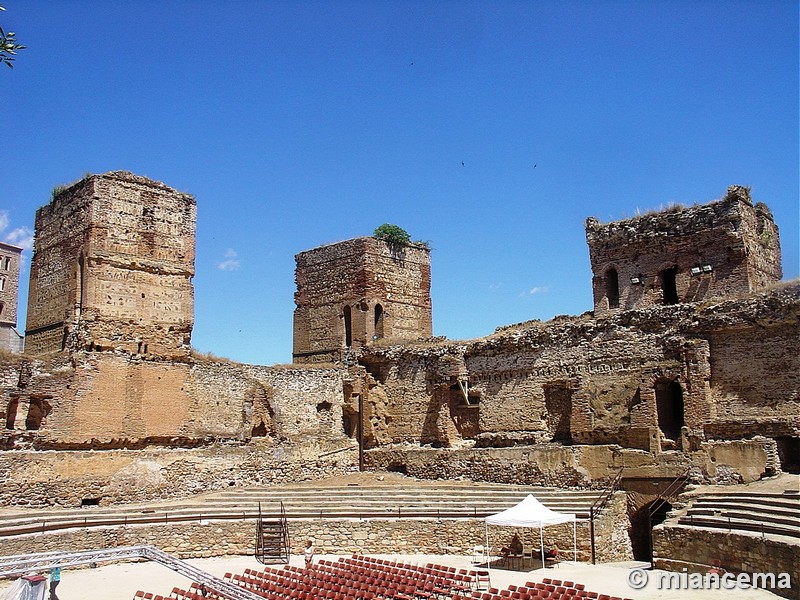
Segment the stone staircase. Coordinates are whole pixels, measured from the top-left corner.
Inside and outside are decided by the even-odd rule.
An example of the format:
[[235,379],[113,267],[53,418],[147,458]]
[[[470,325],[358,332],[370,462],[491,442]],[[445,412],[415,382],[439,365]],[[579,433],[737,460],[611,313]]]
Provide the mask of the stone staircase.
[[754,533],[787,536],[800,540],[800,493],[702,493],[689,502],[684,513],[678,520],[679,525],[727,530],[748,531]]
[[429,482],[409,478],[351,483],[346,477],[336,481],[308,482],[286,485],[240,488],[196,496],[185,500],[143,504],[26,510],[0,509],[0,537],[78,527],[125,525],[225,519],[280,519],[283,514],[287,519],[386,518],[481,518],[513,506],[530,493],[554,511],[575,513],[578,519],[588,519],[590,507],[603,495],[603,490],[562,490],[557,488],[478,483],[467,481]]

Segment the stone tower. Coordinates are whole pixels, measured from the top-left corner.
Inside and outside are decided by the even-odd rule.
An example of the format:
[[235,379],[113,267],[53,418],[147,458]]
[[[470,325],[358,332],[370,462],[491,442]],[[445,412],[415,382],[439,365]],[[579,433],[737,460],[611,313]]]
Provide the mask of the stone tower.
[[430,285],[430,249],[421,243],[401,246],[371,237],[362,237],[313,249],[296,255],[296,281],[293,354],[294,362],[328,362],[341,360],[348,350],[356,349],[378,338],[413,339],[432,336],[432,324]]
[[17,325],[17,311],[19,287],[19,279],[21,255],[22,249],[12,245],[0,242],[0,349],[17,353],[22,352],[23,346],[23,338],[16,329]]
[[684,208],[674,208],[621,221],[602,224],[592,217],[586,220],[586,233],[593,276],[594,313],[600,315],[610,312],[658,305],[700,301],[704,299],[752,292],[780,280],[782,276],[779,234],[771,213],[764,203],[752,204],[748,187],[730,186],[724,199],[703,205]]
[[51,203],[37,210],[35,221],[35,241],[31,267],[25,351],[32,353],[79,349],[92,350],[110,350],[170,358],[188,354],[193,323],[193,284],[195,248],[196,203],[193,197],[170,188],[162,183],[126,172],[117,171],[88,177],[55,193]]

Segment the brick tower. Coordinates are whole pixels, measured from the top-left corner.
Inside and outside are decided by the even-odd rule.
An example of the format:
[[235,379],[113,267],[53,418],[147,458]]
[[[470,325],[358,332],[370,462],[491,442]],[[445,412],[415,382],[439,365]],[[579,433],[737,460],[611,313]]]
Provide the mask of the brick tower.
[[658,305],[700,301],[707,298],[752,292],[780,280],[782,276],[779,233],[770,210],[762,203],[752,204],[748,187],[730,186],[724,199],[703,205],[686,208],[676,208],[601,225],[594,217],[586,220],[586,233],[593,276],[594,311],[599,315],[610,312]]
[[341,360],[346,352],[380,338],[413,339],[432,336],[432,324],[430,288],[430,249],[421,243],[401,246],[371,237],[362,237],[312,249],[296,255],[296,281],[293,362],[328,362]]
[[17,353],[22,352],[24,339],[17,330],[17,312],[19,285],[20,262],[22,249],[12,245],[0,242],[0,349]]
[[35,241],[31,268],[26,337],[26,350],[31,353],[79,349],[109,350],[176,358],[188,354],[193,320],[193,285],[195,246],[196,201],[193,197],[146,178],[126,172],[117,171],[88,177],[55,193],[51,203],[37,210],[35,221]]

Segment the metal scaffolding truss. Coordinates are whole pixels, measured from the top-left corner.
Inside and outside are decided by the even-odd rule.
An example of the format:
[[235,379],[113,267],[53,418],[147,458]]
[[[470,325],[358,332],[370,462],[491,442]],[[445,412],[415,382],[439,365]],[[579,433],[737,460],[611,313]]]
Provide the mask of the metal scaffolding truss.
[[0,557],[0,576],[21,575],[34,572],[42,572],[57,567],[64,568],[81,565],[125,560],[144,559],[156,562],[195,582],[205,585],[208,589],[232,600],[261,600],[261,597],[248,590],[214,576],[190,564],[152,546],[131,546],[123,547],[72,552],[50,552]]

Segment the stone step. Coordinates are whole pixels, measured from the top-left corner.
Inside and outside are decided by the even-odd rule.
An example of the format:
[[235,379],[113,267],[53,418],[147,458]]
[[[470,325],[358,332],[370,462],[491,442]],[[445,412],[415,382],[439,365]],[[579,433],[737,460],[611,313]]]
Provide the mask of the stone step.
[[51,528],[189,521],[197,519],[254,519],[258,517],[273,518],[281,516],[281,502],[288,518],[394,518],[401,517],[446,518],[482,518],[514,505],[531,492],[548,507],[561,512],[573,512],[580,519],[588,518],[590,508],[602,493],[597,491],[567,490],[498,484],[474,484],[468,482],[440,485],[408,481],[401,484],[369,485],[330,485],[316,487],[311,483],[260,488],[245,488],[200,495],[185,501],[143,505],[132,504],[109,507],[93,507],[38,510],[34,513],[26,512],[0,513],[0,536],[34,532]]
[[745,531],[758,534],[766,534],[786,536],[800,539],[800,529],[795,525],[791,527],[787,527],[744,519],[706,516],[698,517],[693,517],[683,516],[678,521],[679,525],[694,527],[712,528],[724,531],[733,530]]
[[796,527],[800,529],[800,524],[797,513],[775,514],[745,510],[733,510],[727,509],[723,511],[716,511],[708,509],[696,509],[692,508],[686,514],[686,516],[693,517],[714,517],[743,519],[755,522],[771,523],[780,526]]
[[712,506],[723,506],[732,505],[743,506],[745,505],[763,507],[767,509],[774,508],[798,511],[800,508],[800,498],[782,495],[762,496],[755,497],[743,494],[721,495],[705,494],[695,499],[693,505]]
[[715,504],[717,503],[698,503],[691,506],[687,509],[687,514],[699,514],[701,510],[705,514],[727,514],[731,512],[746,512],[751,513],[757,516],[762,515],[768,515],[783,518],[792,518],[796,520],[799,513],[800,515],[800,507],[793,507],[789,508],[781,507],[770,507],[766,509],[762,506],[745,503]]

